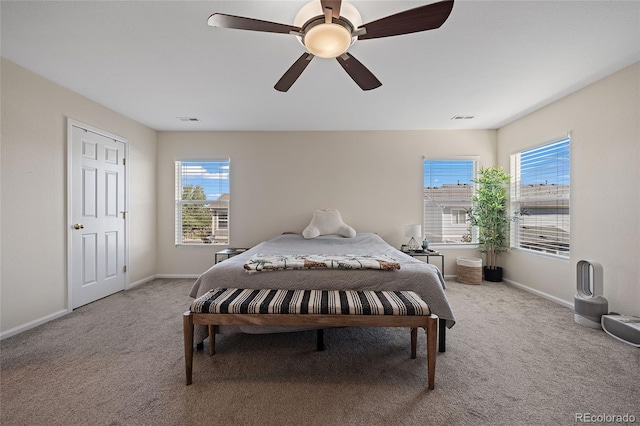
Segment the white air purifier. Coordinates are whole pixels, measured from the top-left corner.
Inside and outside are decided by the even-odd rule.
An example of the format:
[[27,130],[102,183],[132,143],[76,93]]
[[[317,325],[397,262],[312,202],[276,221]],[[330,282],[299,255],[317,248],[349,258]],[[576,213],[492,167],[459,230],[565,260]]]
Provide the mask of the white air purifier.
[[640,318],[632,316],[619,315],[615,315],[603,315],[601,320],[603,329],[606,333],[619,340],[636,347],[640,347]]
[[608,302],[603,296],[603,271],[602,267],[599,263],[583,260],[577,262],[577,293],[574,298],[575,305],[574,312],[575,322],[588,327],[596,329],[602,329],[601,322],[601,317],[607,314],[608,308]]

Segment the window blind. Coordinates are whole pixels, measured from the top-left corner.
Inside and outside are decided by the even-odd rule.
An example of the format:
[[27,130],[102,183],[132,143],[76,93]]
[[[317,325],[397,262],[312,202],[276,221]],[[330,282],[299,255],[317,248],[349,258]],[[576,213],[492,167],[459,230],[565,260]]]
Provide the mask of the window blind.
[[471,206],[471,199],[475,191],[473,180],[477,173],[477,160],[443,159],[424,159],[424,186],[423,190],[424,212],[424,234],[430,243],[445,244],[459,244],[476,243],[477,239],[467,220],[467,212]]
[[511,155],[511,205],[515,220],[512,229],[512,246],[567,257],[570,249],[570,138],[568,137],[551,143]]
[[229,206],[230,198],[229,175],[229,160],[214,160],[210,161],[175,161],[175,241],[177,245],[210,244],[229,244]]

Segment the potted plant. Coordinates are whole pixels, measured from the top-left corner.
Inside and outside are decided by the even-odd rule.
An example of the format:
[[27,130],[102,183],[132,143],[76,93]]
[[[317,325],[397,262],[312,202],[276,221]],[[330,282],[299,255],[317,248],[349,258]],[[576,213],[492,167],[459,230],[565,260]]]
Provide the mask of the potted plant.
[[507,187],[510,177],[502,168],[495,166],[481,169],[478,177],[472,181],[478,185],[476,193],[472,198],[472,206],[469,212],[469,218],[472,226],[477,226],[479,230],[479,250],[486,254],[486,264],[484,268],[485,281],[502,282],[502,268],[497,265],[497,257],[508,249],[509,242],[508,237],[510,222],[507,216]]

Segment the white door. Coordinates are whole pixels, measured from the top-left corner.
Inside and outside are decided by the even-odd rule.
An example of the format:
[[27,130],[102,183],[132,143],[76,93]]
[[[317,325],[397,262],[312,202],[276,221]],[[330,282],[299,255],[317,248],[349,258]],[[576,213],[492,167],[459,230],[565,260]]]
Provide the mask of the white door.
[[125,159],[126,143],[97,132],[73,124],[68,126],[71,132],[70,154],[70,213],[69,217],[70,247],[69,253],[70,295],[72,308],[76,308],[124,289],[126,273],[125,258],[126,239],[125,226],[126,215],[125,196]]

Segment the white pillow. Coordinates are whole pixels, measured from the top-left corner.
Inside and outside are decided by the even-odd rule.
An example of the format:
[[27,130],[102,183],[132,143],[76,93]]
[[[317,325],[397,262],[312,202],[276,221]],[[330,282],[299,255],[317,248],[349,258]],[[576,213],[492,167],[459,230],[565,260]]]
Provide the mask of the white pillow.
[[344,223],[338,210],[332,209],[326,209],[324,210],[315,210],[311,221],[302,233],[302,234],[305,239],[309,239],[317,237],[321,235],[330,235],[335,234],[350,238],[356,235],[355,229]]

